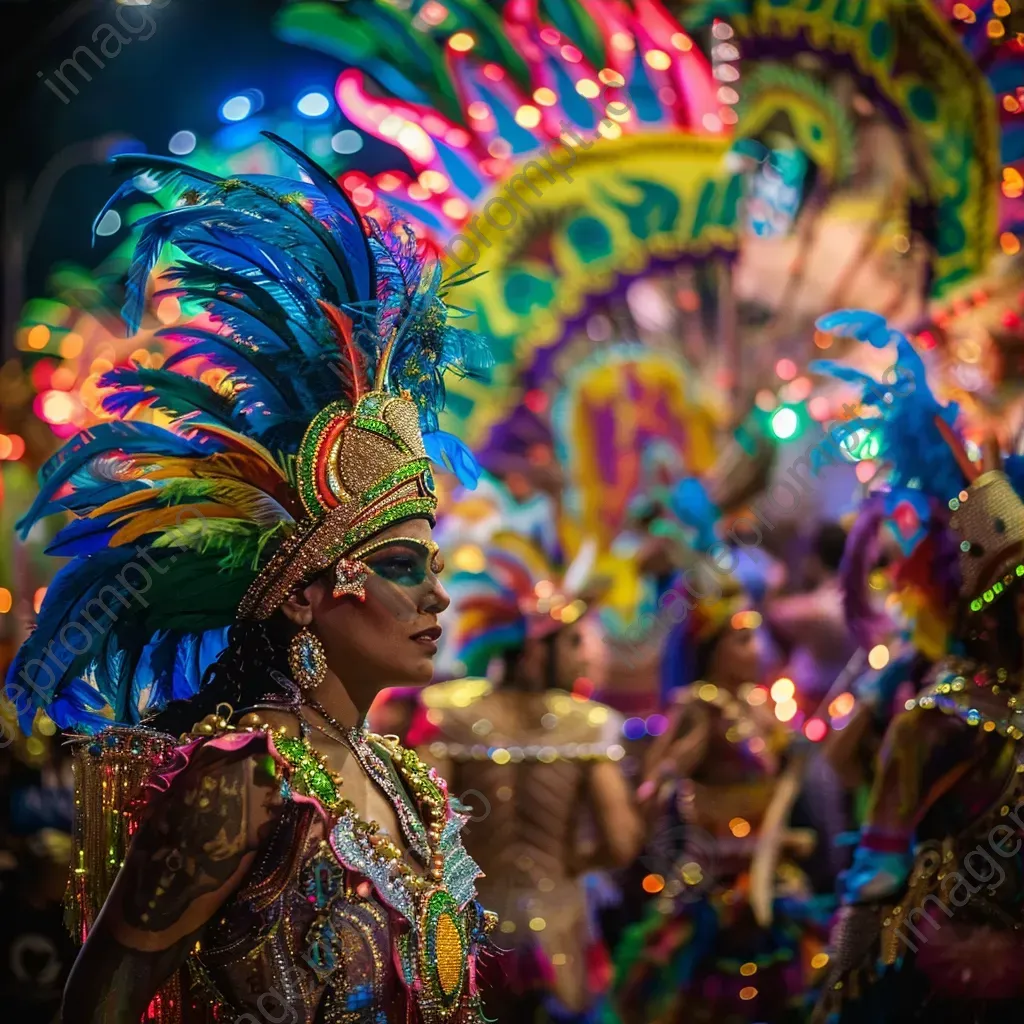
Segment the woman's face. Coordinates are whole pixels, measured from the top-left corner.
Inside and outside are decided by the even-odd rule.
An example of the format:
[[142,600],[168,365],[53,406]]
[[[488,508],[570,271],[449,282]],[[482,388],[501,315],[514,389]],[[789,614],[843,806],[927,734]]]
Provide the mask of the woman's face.
[[717,680],[734,682],[738,684],[756,681],[760,675],[760,652],[755,629],[734,629],[729,626],[718,644],[714,657],[713,669],[711,673]]
[[347,594],[336,598],[330,578],[316,581],[304,590],[312,613],[311,629],[324,645],[328,666],[341,680],[376,689],[390,685],[429,684],[433,673],[433,662],[441,632],[437,616],[450,605],[450,599],[436,575],[444,568],[440,553],[433,548],[431,527],[426,519],[415,519],[387,528],[362,545],[355,553],[370,571],[365,583],[365,600]]
[[584,638],[581,619],[571,624],[562,626],[553,639],[552,655],[554,663],[555,686],[561,689],[572,690],[577,679],[586,674],[587,661],[583,642]]

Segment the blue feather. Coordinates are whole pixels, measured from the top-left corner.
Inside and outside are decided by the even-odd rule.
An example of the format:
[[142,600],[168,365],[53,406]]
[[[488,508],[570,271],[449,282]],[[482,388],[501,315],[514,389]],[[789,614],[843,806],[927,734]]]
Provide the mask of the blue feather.
[[270,356],[250,346],[243,345],[229,336],[219,335],[201,328],[190,327],[185,329],[166,329],[158,332],[160,336],[187,345],[163,363],[163,370],[172,370],[187,360],[201,356],[214,365],[229,368],[233,380],[242,381],[248,386],[241,400],[250,406],[256,400],[275,408],[282,416],[293,418],[303,429],[308,423],[308,415],[304,412],[314,398],[302,384],[301,364],[293,356]]
[[284,139],[270,132],[262,132],[264,136],[293,158],[320,191],[341,223],[340,237],[348,264],[343,268],[352,287],[352,301],[372,298],[376,293],[376,278],[374,262],[367,239],[363,231],[361,218],[346,194],[331,175],[305,154]]
[[472,452],[460,439],[449,433],[439,430],[423,435],[423,442],[429,458],[436,464],[443,466],[455,474],[463,486],[471,490],[475,489],[481,474],[481,468]]
[[85,518],[77,519],[62,528],[45,550],[45,554],[61,557],[84,556],[105,550],[117,528],[113,524],[115,519],[124,513],[114,512],[95,519]]
[[121,311],[130,335],[138,333],[145,307],[149,277],[157,262],[164,245],[171,241],[175,232],[192,222],[211,216],[205,206],[186,206],[156,213],[143,218],[135,226],[141,231],[129,268],[125,287],[126,299]]
[[866,342],[877,348],[883,348],[903,337],[902,333],[891,329],[884,317],[871,311],[850,309],[831,312],[821,317],[816,321],[816,328],[823,332],[835,334],[842,337],[849,337]]
[[109,709],[109,705],[96,690],[82,679],[76,678],[70,681],[56,698],[47,706],[47,714],[59,728],[80,730],[89,733],[95,733],[109,726],[111,722],[109,715],[94,713],[101,709]]
[[[16,685],[23,691],[31,691],[31,701],[37,708],[46,705],[75,678],[94,656],[97,636],[102,636],[106,625],[94,611],[111,616],[128,605],[131,599],[123,597],[124,589],[115,585],[117,572],[125,562],[124,550],[115,549],[70,562],[57,573],[46,592],[35,630],[18,651],[8,671],[7,688]],[[101,602],[100,606],[90,604],[95,598]],[[102,590],[106,597],[98,597]]]
[[702,550],[707,550],[716,543],[715,526],[720,517],[719,511],[709,497],[702,483],[695,478],[683,478],[670,490],[669,504],[676,516],[686,525],[696,531],[696,546]]
[[[37,520],[62,509],[51,505],[55,494],[76,473],[101,456],[114,452],[126,454],[145,454],[155,456],[187,457],[204,453],[204,444],[170,432],[154,425],[140,422],[111,422],[97,425],[71,439],[61,450],[44,464],[39,473],[41,489],[30,508],[16,525],[23,540]],[[209,450],[218,450],[220,444]]]
[[876,416],[861,415],[843,423],[843,430],[849,434],[859,429],[876,431],[880,441],[879,460],[890,465],[889,484],[894,489],[907,488],[921,491],[944,502],[964,487],[965,481],[956,459],[934,423],[938,417],[951,426],[955,424],[959,410],[957,404],[941,405],[929,388],[926,369],[920,356],[902,333],[889,327],[879,314],[857,311],[845,311],[819,319],[817,327],[880,345],[895,342],[898,350],[892,383],[876,382],[865,374],[832,361],[817,361],[810,367],[817,372],[827,373],[862,388],[862,406],[879,410]]

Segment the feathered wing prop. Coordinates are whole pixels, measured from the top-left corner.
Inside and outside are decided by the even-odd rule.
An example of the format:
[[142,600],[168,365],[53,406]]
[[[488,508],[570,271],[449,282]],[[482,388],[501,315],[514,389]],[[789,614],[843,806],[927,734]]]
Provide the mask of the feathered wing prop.
[[[288,142],[267,136],[297,161],[304,181],[265,175],[222,179],[175,160],[147,155],[116,157],[116,167],[132,175],[103,212],[143,184],[180,187],[179,205],[144,219],[128,277],[125,319],[133,331],[143,316],[151,272],[168,244],[184,257],[165,274],[171,293],[202,314],[161,332],[181,347],[160,369],[135,367],[111,371],[102,378],[104,408],[117,419],[78,434],[41,469],[40,494],[18,526],[23,536],[42,518],[58,513],[72,516],[49,550],[70,559],[47,592],[36,629],[12,663],[7,682],[25,724],[47,704],[65,726],[93,730],[106,723],[135,723],[173,698],[190,695],[224,643],[244,593],[305,513],[296,490],[295,456],[313,417],[340,399],[350,407],[382,380],[416,402],[428,452],[472,486],[479,471],[468,449],[437,429],[445,372],[485,373],[488,363],[482,339],[450,325],[441,290],[440,262],[400,223],[383,228],[361,218],[333,177]],[[145,406],[160,409],[173,420],[170,429],[126,418]],[[217,388],[203,382],[200,372],[213,366],[226,372]]]

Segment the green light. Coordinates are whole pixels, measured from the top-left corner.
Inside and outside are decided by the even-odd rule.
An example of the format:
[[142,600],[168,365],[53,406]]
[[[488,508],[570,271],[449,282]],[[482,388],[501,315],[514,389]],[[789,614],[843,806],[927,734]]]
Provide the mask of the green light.
[[786,440],[792,438],[797,432],[799,425],[799,418],[796,412],[791,408],[782,406],[773,413],[770,420],[770,426],[773,434],[780,440]]

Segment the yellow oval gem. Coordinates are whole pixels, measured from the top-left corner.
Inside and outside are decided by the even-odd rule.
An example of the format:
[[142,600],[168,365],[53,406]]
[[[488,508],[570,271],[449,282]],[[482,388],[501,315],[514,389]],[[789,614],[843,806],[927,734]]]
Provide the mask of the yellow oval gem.
[[456,991],[461,982],[465,955],[458,927],[449,914],[442,914],[437,921],[436,939],[437,971],[438,979],[445,996],[449,996]]

